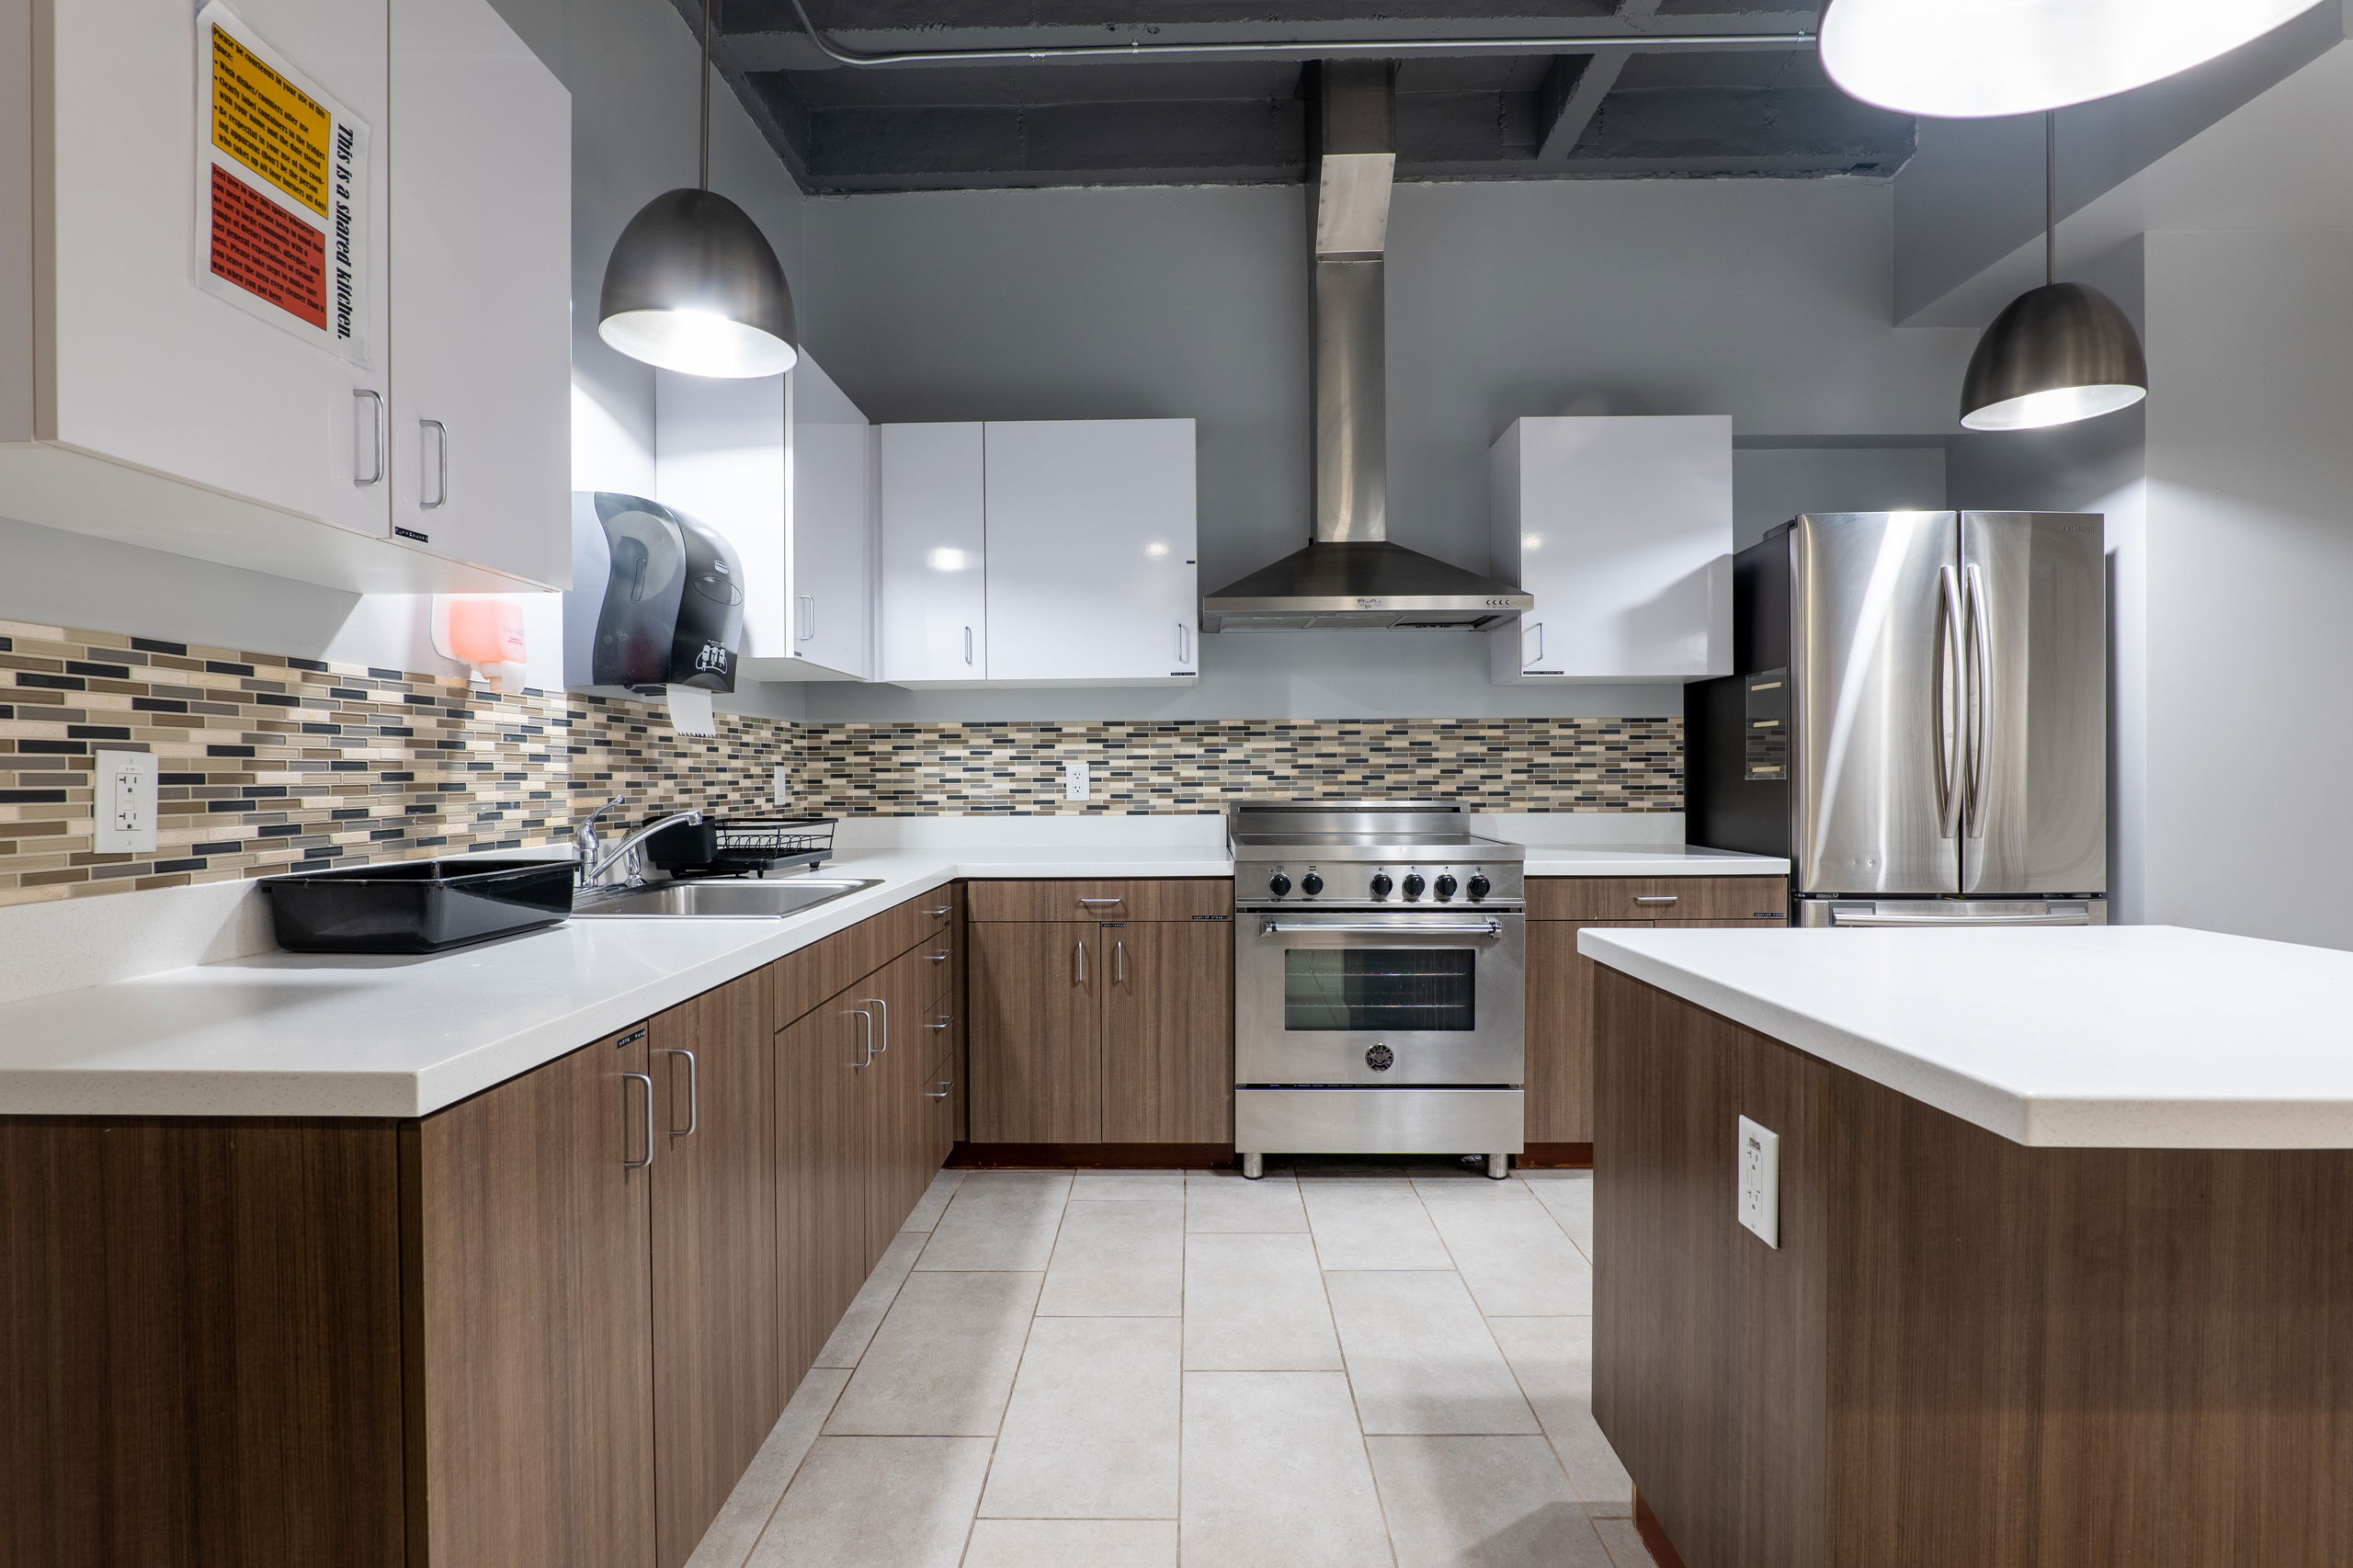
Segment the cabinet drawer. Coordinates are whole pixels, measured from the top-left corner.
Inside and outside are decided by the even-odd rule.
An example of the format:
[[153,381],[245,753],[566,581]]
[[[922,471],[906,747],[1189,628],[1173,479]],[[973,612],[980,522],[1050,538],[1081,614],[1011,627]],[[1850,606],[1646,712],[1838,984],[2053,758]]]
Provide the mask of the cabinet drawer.
[[[952,889],[942,888],[918,896],[778,960],[772,967],[776,985],[775,1019],[779,1030],[928,938],[938,950],[957,928]],[[952,960],[933,967],[953,970]]]
[[1614,878],[1532,878],[1528,886],[1528,915],[1534,919],[1594,920],[1717,920],[1779,917],[1786,913],[1787,885],[1783,877],[1742,877],[1649,879]]
[[969,883],[970,917],[975,922],[1097,920],[1102,921],[1176,921],[1230,916],[1233,906],[1233,881],[1227,878],[1079,881],[999,880]]

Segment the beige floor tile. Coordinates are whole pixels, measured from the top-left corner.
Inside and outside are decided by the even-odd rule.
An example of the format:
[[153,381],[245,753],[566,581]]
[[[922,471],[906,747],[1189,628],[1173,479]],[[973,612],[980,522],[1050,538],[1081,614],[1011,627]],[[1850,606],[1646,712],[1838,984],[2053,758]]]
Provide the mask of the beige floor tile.
[[962,1568],[1178,1568],[1178,1526],[1173,1521],[1123,1520],[1025,1520],[983,1518],[975,1523]]
[[1066,1207],[1037,1311],[1042,1315],[1085,1317],[1176,1317],[1181,1312],[1183,1296],[1184,1202],[1180,1192],[1168,1197],[1108,1200],[1074,1199]]
[[1491,1316],[1587,1315],[1592,1311],[1592,1267],[1540,1203],[1439,1203],[1427,1204],[1432,1219],[1481,1310]]
[[1270,1175],[1254,1183],[1233,1172],[1190,1172],[1187,1183],[1187,1230],[1196,1233],[1303,1233],[1309,1228],[1297,1185],[1288,1175]]
[[1527,1179],[1530,1191],[1543,1203],[1571,1239],[1589,1259],[1593,1254],[1592,1242],[1594,1183],[1591,1170],[1530,1173]]
[[1400,1568],[1613,1568],[1601,1539],[1574,1496],[1546,1441],[1537,1437],[1369,1437],[1367,1445]]
[[1079,1171],[1074,1176],[1070,1195],[1073,1199],[1163,1199],[1181,1196],[1186,1185],[1186,1174],[1182,1169],[1149,1170]]
[[1182,1547],[1184,1561],[1209,1568],[1385,1568],[1393,1561],[1345,1376],[1333,1372],[1187,1372],[1185,1379],[1183,1452]]
[[1292,1370],[1339,1370],[1343,1365],[1311,1236],[1303,1234],[1194,1234],[1187,1237],[1184,1354],[1187,1369]]
[[751,1557],[751,1568],[955,1568],[963,1551],[993,1447],[986,1438],[931,1437],[827,1437],[816,1441]]
[[1630,1515],[1633,1483],[1591,1415],[1591,1319],[1587,1317],[1490,1318],[1490,1328],[1555,1449],[1578,1496],[1597,1517]]
[[1177,1510],[1181,1326],[1175,1318],[1040,1318],[1035,1322],[1006,1414],[981,1510],[986,1517],[1175,1519]]
[[1415,1189],[1427,1201],[1533,1201],[1533,1192],[1516,1176],[1497,1182],[1479,1174],[1467,1171],[1461,1175],[1416,1176],[1414,1179]]
[[1028,1332],[1041,1277],[1037,1273],[915,1272],[909,1276],[825,1426],[828,1435],[992,1437],[996,1433]]
[[928,1239],[924,1233],[901,1233],[892,1243],[815,1358],[814,1366],[831,1368],[855,1368]]
[[1641,1539],[1638,1529],[1630,1517],[1596,1519],[1596,1528],[1608,1551],[1615,1568],[1657,1568],[1656,1561]]
[[777,1423],[690,1557],[686,1568],[741,1568],[769,1520],[850,1375],[845,1369],[823,1368],[807,1373]]
[[961,1171],[943,1170],[938,1172],[902,1227],[903,1232],[928,1232],[933,1229],[966,1174]]
[[1461,1280],[1452,1273],[1430,1271],[1335,1271],[1324,1278],[1363,1427],[1367,1434],[1445,1435],[1518,1435],[1542,1431]]
[[1454,1265],[1423,1205],[1408,1183],[1302,1182],[1301,1190],[1320,1263],[1326,1269],[1400,1268],[1404,1269],[1451,1269]]
[[1043,1271],[1048,1263],[1072,1177],[1067,1172],[974,1171],[967,1173],[934,1229],[915,1267],[920,1270]]

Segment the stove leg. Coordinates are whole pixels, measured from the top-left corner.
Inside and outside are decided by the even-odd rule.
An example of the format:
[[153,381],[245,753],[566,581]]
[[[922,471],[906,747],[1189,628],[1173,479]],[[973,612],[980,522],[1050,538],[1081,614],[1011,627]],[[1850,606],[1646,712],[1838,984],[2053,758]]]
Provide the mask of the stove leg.
[[1245,1179],[1257,1180],[1262,1178],[1264,1174],[1264,1156],[1262,1153],[1249,1152],[1237,1152],[1242,1174]]
[[1491,1153],[1484,1155],[1485,1174],[1490,1179],[1500,1180],[1509,1178],[1511,1157],[1508,1153]]

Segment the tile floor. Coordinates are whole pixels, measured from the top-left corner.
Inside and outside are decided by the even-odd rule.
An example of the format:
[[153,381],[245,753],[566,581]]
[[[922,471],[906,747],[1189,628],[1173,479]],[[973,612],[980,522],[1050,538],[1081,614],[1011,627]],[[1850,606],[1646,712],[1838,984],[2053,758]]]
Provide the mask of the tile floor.
[[1531,1172],[1506,1182],[1419,1167],[1271,1172],[1262,1183],[1209,1171],[942,1173],[846,1316],[688,1568],[1653,1568],[1631,1521],[1631,1483],[1589,1414],[1591,1183],[1585,1172]]

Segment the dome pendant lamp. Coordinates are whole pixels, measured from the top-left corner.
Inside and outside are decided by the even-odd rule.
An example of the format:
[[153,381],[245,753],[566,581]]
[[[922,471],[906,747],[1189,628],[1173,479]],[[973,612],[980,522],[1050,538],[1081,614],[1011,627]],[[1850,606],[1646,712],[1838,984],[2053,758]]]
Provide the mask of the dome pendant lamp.
[[2145,399],[2148,377],[2143,347],[2130,320],[2108,296],[2085,285],[2055,282],[2055,113],[2045,113],[2045,284],[2013,301],[1984,332],[1963,380],[1961,425],[1974,431],[2012,431],[2067,424],[2121,410]]
[[741,379],[781,374],[799,358],[794,309],[782,267],[756,224],[737,204],[710,190],[711,0],[703,8],[699,186],[673,189],[653,199],[630,221],[609,256],[601,290],[598,334],[619,352],[662,369],[707,377]]
[[2038,112],[2117,94],[2184,71],[2253,40],[2313,6],[2318,0],[1832,0],[1820,25],[1819,44],[1824,68],[1840,88],[1866,102],[1904,113],[1943,118],[1981,118]]

